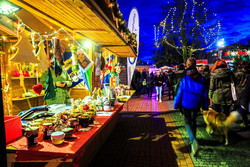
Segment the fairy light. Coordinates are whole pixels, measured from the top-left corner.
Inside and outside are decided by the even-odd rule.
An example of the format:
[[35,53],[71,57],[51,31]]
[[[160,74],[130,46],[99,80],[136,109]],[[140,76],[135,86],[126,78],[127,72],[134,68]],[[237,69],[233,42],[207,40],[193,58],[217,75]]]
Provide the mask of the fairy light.
[[[181,49],[184,47],[183,46],[176,46],[172,44],[169,41],[168,37],[173,34],[180,33],[182,32],[183,24],[187,16],[188,13],[189,15],[188,9],[192,10],[191,11],[191,17],[194,21],[192,27],[191,25],[191,30],[189,30],[191,36],[197,40],[199,40],[196,38],[202,39],[207,46],[202,48],[192,48],[195,46],[187,46],[187,50],[188,49],[193,51],[204,50],[214,45],[217,40],[220,33],[221,26],[219,20],[215,23],[211,23],[208,19],[208,10],[206,7],[204,2],[200,3],[196,2],[196,0],[192,0],[192,1],[193,2],[189,3],[185,0],[184,1],[184,5],[185,5],[183,10],[182,13],[178,14],[181,19],[180,20],[180,21],[174,19],[177,14],[176,11],[176,7],[171,7],[168,12],[167,15],[164,20],[160,23],[158,27],[154,26],[155,40],[155,44],[157,48],[162,43],[166,43],[172,47],[177,49]],[[177,34],[179,42],[177,42],[181,45],[183,44],[183,41],[182,36]],[[201,17],[197,15],[197,11],[203,12],[201,13],[205,16]],[[159,33],[160,28],[161,29],[161,33],[159,35]],[[213,13],[213,15],[215,15],[216,16],[217,15]],[[187,7],[192,7],[190,8]]]

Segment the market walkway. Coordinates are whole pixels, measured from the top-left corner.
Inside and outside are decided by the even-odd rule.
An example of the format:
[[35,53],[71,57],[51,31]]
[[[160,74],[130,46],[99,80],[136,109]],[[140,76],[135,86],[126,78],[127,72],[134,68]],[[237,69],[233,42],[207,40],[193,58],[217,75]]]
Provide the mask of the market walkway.
[[139,98],[131,98],[128,103],[124,105],[124,108],[121,113],[121,117],[120,121],[104,145],[101,151],[97,155],[90,165],[91,167],[100,166],[112,166],[116,167],[125,166],[133,167],[146,166],[158,167],[175,166],[187,166],[191,167],[194,166],[187,149],[173,120],[171,114],[166,103],[167,98],[163,98],[163,103],[157,103],[155,93],[151,99],[146,96],[142,96]]
[[209,167],[213,166],[226,167],[246,167],[250,166],[250,153],[249,149],[250,143],[250,130],[241,130],[238,128],[239,122],[230,129],[229,134],[229,145],[225,146],[223,143],[219,143],[216,139],[206,133],[205,126],[202,115],[200,114],[197,119],[197,138],[201,146],[198,157],[190,157],[190,143],[184,124],[184,118],[179,112],[173,109],[173,100],[163,99],[164,103],[160,103],[155,100],[155,95],[151,100],[146,96],[142,96],[139,98],[133,98],[125,105],[123,110],[120,114],[121,118],[117,126],[111,134],[101,150],[97,155],[90,165],[90,167],[105,166],[112,166],[116,167],[124,166],[128,167],[147,166],[157,167],[180,166],[204,166]]

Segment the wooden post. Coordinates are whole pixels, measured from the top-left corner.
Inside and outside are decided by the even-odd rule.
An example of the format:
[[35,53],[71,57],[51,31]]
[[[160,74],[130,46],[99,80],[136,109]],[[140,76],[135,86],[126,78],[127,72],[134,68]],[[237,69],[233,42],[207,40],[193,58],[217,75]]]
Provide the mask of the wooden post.
[[[1,135],[0,140],[0,158],[1,166],[6,167],[7,167],[7,163],[6,148],[6,141],[5,132],[4,115],[3,103],[2,88],[2,79],[0,75],[0,82],[1,87],[0,92],[0,100],[1,98],[0,103],[0,137]],[[1,75],[1,67],[0,69],[0,73]]]

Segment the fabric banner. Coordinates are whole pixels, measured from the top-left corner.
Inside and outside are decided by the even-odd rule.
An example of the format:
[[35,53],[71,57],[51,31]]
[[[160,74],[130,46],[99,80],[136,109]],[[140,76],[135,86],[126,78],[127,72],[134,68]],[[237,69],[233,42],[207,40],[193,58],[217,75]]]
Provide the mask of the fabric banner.
[[[91,59],[90,59],[86,56],[85,55],[83,51],[79,51],[81,52],[78,55],[78,59],[79,71],[75,72],[76,71],[72,71],[72,58],[71,60],[72,53],[70,52],[65,52],[64,55],[64,63],[65,63],[64,67],[67,71],[72,80],[72,84],[70,88],[84,88],[89,90],[90,92],[91,90],[91,82],[87,80],[92,78],[87,77],[86,71],[88,71],[89,70],[91,74],[91,68],[90,68],[93,63]],[[88,63],[90,64],[87,64]]]
[[[132,9],[129,16],[128,24],[128,28],[132,34],[133,33],[136,34],[137,47],[138,53],[139,51],[139,17],[138,10],[136,8],[132,8]],[[129,57],[127,59],[127,71],[128,85],[132,84],[131,83],[134,72],[136,66],[137,58],[133,58]]]

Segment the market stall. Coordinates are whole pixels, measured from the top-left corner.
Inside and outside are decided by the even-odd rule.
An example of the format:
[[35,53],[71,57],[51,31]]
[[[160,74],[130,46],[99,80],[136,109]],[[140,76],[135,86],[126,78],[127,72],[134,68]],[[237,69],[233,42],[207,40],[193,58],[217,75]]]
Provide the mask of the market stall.
[[8,161],[9,165],[15,162],[24,162],[28,163],[35,162],[48,162],[47,166],[48,165],[58,166],[61,162],[65,162],[70,163],[76,166],[87,166],[95,154],[99,150],[110,133],[115,126],[118,120],[118,115],[119,111],[121,111],[123,104],[116,104],[114,111],[104,112],[97,112],[95,119],[98,123],[94,125],[90,125],[91,130],[87,131],[80,131],[74,133],[71,139],[65,139],[63,143],[59,145],[53,144],[51,140],[44,140],[40,142],[35,146],[31,147],[28,146],[27,138],[25,137],[20,138],[8,144]]

